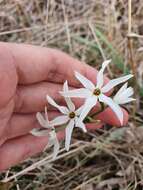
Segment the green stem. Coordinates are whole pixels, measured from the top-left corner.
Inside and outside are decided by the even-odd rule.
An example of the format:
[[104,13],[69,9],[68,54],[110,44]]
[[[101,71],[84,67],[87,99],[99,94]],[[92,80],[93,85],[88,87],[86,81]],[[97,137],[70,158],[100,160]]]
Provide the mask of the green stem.
[[87,123],[99,123],[101,121],[99,120],[93,119],[92,117],[88,116],[87,116],[84,121],[85,125]]
[[99,114],[99,113],[103,112],[105,108],[105,104],[103,102],[99,102],[101,107],[101,109],[97,112],[93,113],[90,117],[92,118]]

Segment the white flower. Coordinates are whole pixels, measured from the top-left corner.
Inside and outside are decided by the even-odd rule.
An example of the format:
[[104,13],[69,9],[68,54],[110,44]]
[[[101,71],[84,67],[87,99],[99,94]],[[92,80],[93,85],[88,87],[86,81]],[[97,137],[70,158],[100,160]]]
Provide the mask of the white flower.
[[[47,99],[49,103],[50,104],[58,109],[63,115],[57,117],[51,121],[51,124],[55,126],[65,124],[67,124],[65,131],[65,146],[66,150],[70,150],[69,149],[71,138],[72,132],[74,127],[78,127],[82,129],[85,133],[87,131],[85,126],[83,122],[82,121],[78,121],[79,119],[79,115],[81,114],[83,106],[82,106],[76,110],[74,105],[70,98],[66,97],[65,99],[67,106],[68,107],[58,105],[51,97],[47,95]],[[64,93],[68,92],[68,86],[67,81],[66,81],[63,86],[63,91]]]
[[123,122],[123,113],[119,105],[114,102],[111,98],[105,95],[105,94],[117,85],[126,81],[132,77],[134,76],[130,74],[119,78],[110,80],[107,84],[104,85],[104,78],[103,73],[108,64],[109,64],[110,60],[106,60],[108,61],[103,62],[102,66],[97,75],[97,83],[96,85],[92,82],[82,75],[80,73],[76,72],[75,73],[76,78],[81,82],[84,87],[84,88],[77,89],[68,91],[69,92],[61,92],[61,94],[65,97],[73,97],[86,98],[85,104],[81,114],[80,115],[80,119],[82,122],[92,108],[97,104],[97,101],[103,102],[104,103],[111,107],[111,108],[115,113],[119,119],[122,126]]
[[53,159],[55,159],[59,151],[60,146],[59,145],[59,141],[58,141],[54,126],[50,124],[50,121],[48,119],[47,109],[45,106],[45,119],[42,114],[38,112],[36,115],[36,117],[42,127],[47,128],[43,130],[37,129],[39,128],[35,128],[29,132],[33,135],[38,137],[43,136],[48,136],[48,143],[46,147],[45,146],[45,150],[47,147],[55,146],[54,147]]
[[128,85],[128,83],[125,83],[119,90],[116,94],[113,99],[115,103],[122,105],[120,104],[125,104],[135,100],[135,99],[130,96],[132,96],[134,92],[133,93],[133,88],[131,87],[127,87]]

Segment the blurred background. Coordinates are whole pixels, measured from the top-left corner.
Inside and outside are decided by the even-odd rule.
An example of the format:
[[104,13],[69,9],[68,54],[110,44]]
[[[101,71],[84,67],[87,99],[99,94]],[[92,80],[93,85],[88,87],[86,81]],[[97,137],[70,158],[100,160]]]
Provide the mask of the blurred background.
[[[112,59],[112,63],[110,69],[108,69],[109,77],[114,77],[131,72],[135,76],[131,84],[134,88],[136,101],[135,104],[130,104],[125,108],[129,111],[130,117],[128,125],[121,128],[105,125],[103,129],[99,129],[94,132],[89,132],[85,135],[81,131],[75,130],[74,134],[73,143],[69,152],[62,151],[54,163],[49,155],[50,150],[30,159],[12,168],[7,172],[0,174],[0,180],[7,175],[16,175],[15,179],[5,184],[0,183],[0,190],[95,190],[143,190],[143,0],[48,0],[0,0],[0,40],[7,42],[25,43],[47,47],[57,48],[66,52],[80,60],[89,64],[98,69],[103,61],[107,59]],[[29,168],[32,164],[32,170]]]

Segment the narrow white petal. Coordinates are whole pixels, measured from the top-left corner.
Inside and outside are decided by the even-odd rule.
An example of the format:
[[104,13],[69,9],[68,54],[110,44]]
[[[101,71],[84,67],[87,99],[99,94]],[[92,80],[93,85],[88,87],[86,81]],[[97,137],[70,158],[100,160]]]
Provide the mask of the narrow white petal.
[[55,159],[59,151],[60,145],[59,144],[59,140],[58,142],[57,136],[55,131],[51,131],[49,135],[50,135],[49,141],[48,145],[49,143],[49,146],[52,146],[53,144],[54,148],[53,155],[53,159]]
[[84,105],[82,105],[82,106],[78,108],[75,112],[76,115],[80,115],[84,107]]
[[132,77],[134,76],[130,74],[119,78],[110,80],[102,89],[102,92],[105,93],[107,92],[119,84],[125,82],[131,78]]
[[132,96],[134,92],[132,87],[129,87],[120,94],[118,95],[121,96],[128,97]]
[[47,122],[48,123],[49,123],[48,114],[47,107],[45,105],[45,118]]
[[[55,130],[52,130],[51,132],[50,130],[49,137],[50,142],[52,140],[56,140],[54,139],[58,137],[57,136]],[[49,142],[49,144],[50,144],[50,143]]]
[[55,159],[59,151],[60,147],[58,140],[59,139],[55,139],[54,144],[54,150],[53,155],[53,159]]
[[103,94],[102,93],[99,97],[99,100],[104,103],[105,103],[110,107],[112,107],[110,108],[114,111],[118,118],[122,126],[123,122],[123,113],[121,107],[117,104],[109,97],[108,97]]
[[92,95],[92,92],[87,89],[83,88],[81,88],[79,89],[70,90],[67,92],[60,92],[61,95],[65,97],[69,97],[82,98],[87,98]]
[[[71,98],[67,97],[65,97],[65,100],[70,111],[75,111],[75,106],[73,102],[72,103]],[[68,84],[66,80],[63,86],[63,92],[68,92],[69,88],[68,90]]]
[[67,115],[63,115],[65,116],[59,116],[54,119],[50,121],[50,123],[52,126],[56,126],[64,124],[68,122],[69,118]]
[[65,132],[66,136],[65,134],[65,147],[68,152],[69,148],[71,140],[72,133],[74,126],[74,119],[71,119],[66,127]]
[[84,87],[90,90],[94,90],[95,88],[95,86],[91,81],[81,74],[77,72],[75,72],[75,75],[76,77],[81,83]]
[[120,105],[128,103],[136,100],[137,99],[131,98],[127,98],[123,99],[125,98],[122,98],[118,99],[113,100],[118,104]]
[[59,106],[51,97],[47,95],[46,97],[49,104],[50,104],[58,109],[61,113],[66,114],[70,111],[64,106]]
[[37,128],[34,129],[29,132],[34,136],[40,137],[43,136],[48,136],[49,135],[49,131],[47,130],[40,130]]
[[124,92],[127,88],[128,83],[125,83],[118,91],[115,96],[118,96]]
[[87,132],[87,130],[85,125],[82,121],[81,122],[77,116],[75,119],[75,126],[80,128],[84,131],[82,132]]
[[132,96],[134,92],[132,87],[128,87],[123,93],[122,91],[122,96],[128,97]]
[[82,111],[79,117],[80,121],[83,121],[92,108],[96,105],[97,101],[97,97],[95,96],[93,96],[87,99],[86,100]]
[[125,98],[121,96],[115,96],[114,98],[113,96],[113,101],[118,104],[124,104],[122,103],[128,99],[128,98],[129,97]]
[[39,112],[37,112],[36,115],[36,117],[38,121],[42,127],[48,127],[48,124],[41,113]]
[[49,132],[48,141],[48,147],[46,148],[53,146],[54,145],[55,137],[56,139],[56,134],[55,130],[53,130]]
[[103,86],[104,80],[104,75],[103,74],[105,69],[111,61],[112,60],[107,60],[105,61],[104,61],[101,68],[97,74],[97,88],[101,88]]
[[125,104],[133,101],[135,101],[137,100],[133,98],[129,98],[123,101],[122,102],[121,104]]
[[130,87],[128,88],[123,92],[122,93],[122,94],[117,95],[119,96],[115,95],[115,97],[113,99],[116,103],[121,104],[122,104],[127,101],[128,103],[128,99],[133,95],[133,89]]
[[125,86],[124,84],[116,94],[113,99],[115,103],[116,102],[118,104],[124,104],[134,100],[134,99],[130,97],[132,96],[134,92],[132,87],[128,87],[127,89],[127,85]]
[[118,104],[123,104],[124,100],[128,98],[129,97],[125,98],[121,96],[114,96],[113,99],[114,102]]

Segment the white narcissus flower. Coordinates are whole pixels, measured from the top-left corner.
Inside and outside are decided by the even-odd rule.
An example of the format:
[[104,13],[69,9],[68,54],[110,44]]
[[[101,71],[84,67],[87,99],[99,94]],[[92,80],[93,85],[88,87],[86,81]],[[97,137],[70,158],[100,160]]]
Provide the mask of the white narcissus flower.
[[135,99],[130,96],[132,96],[134,92],[133,93],[133,88],[132,87],[128,87],[128,83],[125,83],[119,90],[113,98],[114,102],[116,102],[116,103],[121,105],[124,104],[128,103],[135,100]]
[[47,109],[45,106],[45,119],[42,114],[38,112],[36,115],[36,117],[39,122],[41,126],[45,128],[44,130],[41,130],[37,128],[34,128],[33,131],[32,129],[30,133],[35,136],[39,137],[44,136],[48,136],[48,143],[46,147],[45,146],[45,150],[47,147],[55,146],[54,147],[53,159],[55,159],[59,151],[60,145],[59,146],[59,141],[58,141],[55,129],[53,125],[51,125],[50,121],[48,119]]
[[[67,124],[66,128],[65,129],[65,147],[68,152],[70,144],[72,132],[74,127],[78,127],[82,129],[85,133],[87,131],[85,125],[82,121],[79,121],[79,117],[82,111],[83,106],[82,106],[76,110],[74,105],[70,98],[66,97],[65,99],[67,106],[68,107],[58,105],[51,97],[47,95],[47,97],[48,103],[57,108],[63,115],[57,117],[51,121],[51,124],[55,126],[60,125]],[[64,93],[68,92],[68,86],[67,81],[66,81],[63,86],[63,91]]]
[[82,75],[80,73],[76,72],[75,73],[76,78],[81,82],[84,87],[79,89],[70,90],[67,92],[61,92],[61,94],[65,97],[71,97],[86,98],[85,102],[84,107],[80,115],[80,121],[83,121],[84,119],[92,108],[97,104],[97,101],[102,102],[108,105],[114,111],[118,118],[122,126],[123,122],[123,114],[122,110],[119,105],[114,102],[111,98],[104,94],[108,92],[117,85],[121,83],[125,82],[132,77],[134,76],[130,74],[119,78],[110,80],[107,84],[104,85],[104,78],[103,73],[105,69],[110,62],[110,60],[106,60],[108,61],[104,61],[101,68],[97,74],[97,78],[96,81],[97,81],[96,85],[92,82]]

